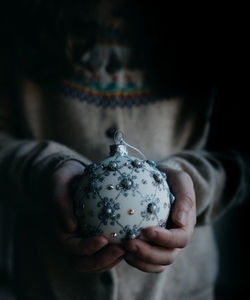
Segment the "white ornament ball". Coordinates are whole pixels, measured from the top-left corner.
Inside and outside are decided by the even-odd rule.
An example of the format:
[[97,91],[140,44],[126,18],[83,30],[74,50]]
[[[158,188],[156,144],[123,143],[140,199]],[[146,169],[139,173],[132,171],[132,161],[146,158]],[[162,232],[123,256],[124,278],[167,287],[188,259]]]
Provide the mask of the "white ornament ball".
[[141,231],[147,227],[152,226],[160,226],[165,227],[174,198],[169,189],[167,182],[165,173],[159,171],[153,161],[142,159],[127,155],[125,144],[115,145],[115,150],[112,155],[100,162],[89,165],[79,179],[74,194],[74,202],[75,214],[78,219],[80,229],[84,237],[98,236],[103,235],[112,243],[121,243],[126,240],[138,237]]

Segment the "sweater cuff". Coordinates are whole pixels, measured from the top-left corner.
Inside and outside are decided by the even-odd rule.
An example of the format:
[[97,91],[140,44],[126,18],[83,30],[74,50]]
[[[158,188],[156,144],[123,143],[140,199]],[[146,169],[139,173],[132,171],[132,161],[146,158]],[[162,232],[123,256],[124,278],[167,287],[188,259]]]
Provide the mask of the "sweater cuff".
[[227,203],[224,201],[225,193],[226,177],[225,170],[221,163],[211,155],[206,152],[200,151],[185,151],[171,156],[165,160],[158,162],[159,166],[171,168],[187,172],[192,179],[194,186],[196,198],[197,225],[204,225],[212,222],[225,211],[225,210],[231,203],[230,199]]

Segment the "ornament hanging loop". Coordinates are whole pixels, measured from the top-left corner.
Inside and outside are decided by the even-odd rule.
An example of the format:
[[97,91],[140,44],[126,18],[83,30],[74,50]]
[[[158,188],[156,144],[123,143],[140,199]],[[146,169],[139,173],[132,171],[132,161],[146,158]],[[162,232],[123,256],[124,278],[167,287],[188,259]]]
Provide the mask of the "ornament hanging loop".
[[118,129],[119,130],[116,130],[114,134],[114,138],[112,139],[114,139],[114,143],[117,145],[118,143],[121,144],[124,142],[124,135],[123,131]]
[[[124,135],[123,131],[118,129],[118,130],[115,131],[114,136],[114,141],[115,145],[121,145],[125,145],[139,153],[143,158],[144,159],[146,159],[145,155],[140,151],[140,150],[124,141]],[[119,144],[118,143],[119,141]]]

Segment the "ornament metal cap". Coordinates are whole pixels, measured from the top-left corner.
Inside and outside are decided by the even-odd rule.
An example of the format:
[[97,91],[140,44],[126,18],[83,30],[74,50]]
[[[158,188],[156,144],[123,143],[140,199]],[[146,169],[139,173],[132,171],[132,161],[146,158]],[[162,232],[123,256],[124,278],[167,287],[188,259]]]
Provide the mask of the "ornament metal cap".
[[110,145],[110,156],[115,156],[113,155],[122,156],[128,155],[127,146],[132,149],[133,149],[142,155],[145,160],[145,157],[143,153],[138,149],[129,144],[123,139],[124,135],[124,134],[121,130],[117,130],[114,134],[114,143],[116,144]]
[[125,144],[118,144],[113,145],[110,145],[110,156],[116,156],[114,155],[123,156],[128,154],[127,147]]
[[114,143],[116,144],[110,145],[110,156],[116,156],[114,155],[121,156],[128,155],[127,146],[123,139],[124,135],[122,131],[121,130],[117,130],[114,134]]

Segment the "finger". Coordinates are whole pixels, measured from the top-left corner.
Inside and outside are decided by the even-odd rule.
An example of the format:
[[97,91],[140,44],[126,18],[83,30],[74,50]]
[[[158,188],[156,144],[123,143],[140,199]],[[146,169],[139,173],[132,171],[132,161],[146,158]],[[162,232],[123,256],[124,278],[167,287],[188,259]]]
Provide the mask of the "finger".
[[154,243],[162,247],[167,248],[182,248],[186,246],[190,240],[193,232],[193,227],[191,226],[183,226],[185,227],[176,228],[168,230],[164,228],[160,227],[149,227],[144,230],[143,233],[149,241]]
[[112,268],[120,262],[124,257],[125,256],[122,256],[120,257],[116,260],[115,260],[110,264],[100,269],[95,270],[91,271],[87,272],[91,274],[92,273],[101,273],[111,269]]
[[168,181],[170,188],[172,192],[175,196],[175,201],[171,213],[171,219],[176,225],[181,227],[187,225],[188,220],[189,220],[188,216],[191,210],[195,210],[195,192],[192,179],[186,172],[178,171],[174,171],[172,170],[167,172],[168,176]]
[[153,273],[160,273],[164,271],[166,267],[161,265],[151,264],[148,263],[139,259],[135,256],[129,253],[125,253],[127,254],[124,257],[125,261],[130,265],[144,272]]
[[59,218],[62,222],[65,228],[68,232],[72,232],[76,230],[77,226],[77,220],[74,214],[73,209],[73,203],[71,197],[70,182],[76,177],[83,173],[84,168],[81,164],[74,161],[68,161],[59,168],[55,173],[52,178],[52,182],[54,189],[53,198],[56,210],[58,212]]
[[99,237],[95,237],[83,239],[81,237],[73,235],[74,234],[67,234],[65,237],[65,235],[61,237],[60,243],[64,250],[68,253],[72,255],[78,255],[82,256],[87,255],[91,255],[99,251],[103,248],[108,244],[108,240],[104,237],[103,236]]
[[180,195],[176,195],[175,202],[172,209],[171,216],[172,221],[178,226],[183,227],[181,226],[186,226],[189,220],[188,216],[193,208],[195,204],[193,199],[184,194]]
[[150,264],[163,265],[169,265],[173,263],[179,251],[179,249],[169,249],[157,246],[158,245],[151,245],[148,243],[138,239],[127,242],[124,247],[129,251],[133,253],[134,256],[140,260]]
[[109,245],[104,248],[98,252],[93,255],[78,258],[74,258],[74,266],[76,271],[81,272],[98,272],[102,271],[106,269],[110,266],[114,264],[120,259],[121,259],[125,252],[124,251],[119,245]]

